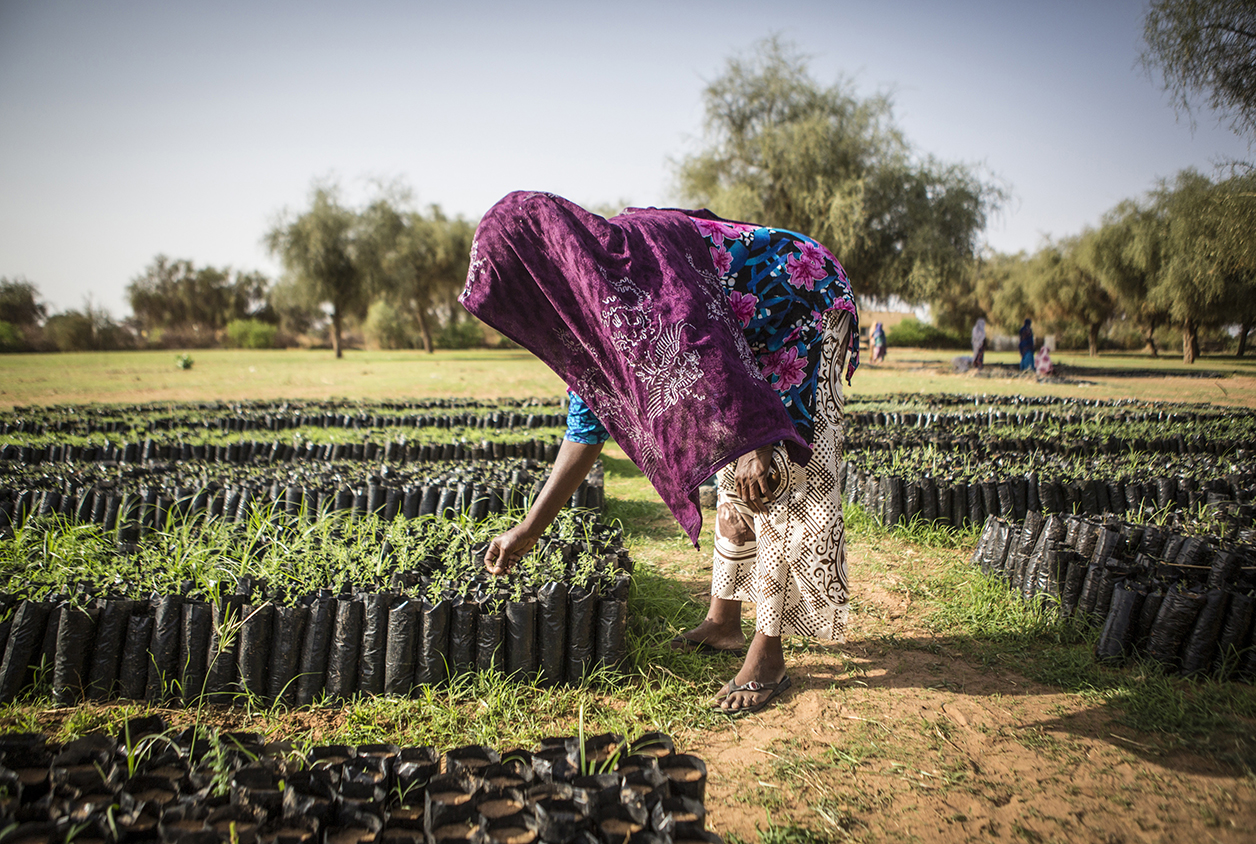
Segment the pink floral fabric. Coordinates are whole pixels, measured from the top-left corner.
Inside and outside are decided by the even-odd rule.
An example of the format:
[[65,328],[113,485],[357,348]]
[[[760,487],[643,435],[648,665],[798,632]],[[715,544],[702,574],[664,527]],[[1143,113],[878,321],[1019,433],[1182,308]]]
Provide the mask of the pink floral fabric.
[[[810,443],[815,428],[814,409],[825,314],[835,310],[849,313],[851,330],[858,335],[857,308],[845,271],[828,250],[810,238],[786,230],[732,222],[706,216],[710,212],[687,212],[706,242],[734,314],[739,321],[764,376],[780,398],[800,432]],[[858,343],[849,343],[851,354],[847,367],[848,382],[858,365]]]

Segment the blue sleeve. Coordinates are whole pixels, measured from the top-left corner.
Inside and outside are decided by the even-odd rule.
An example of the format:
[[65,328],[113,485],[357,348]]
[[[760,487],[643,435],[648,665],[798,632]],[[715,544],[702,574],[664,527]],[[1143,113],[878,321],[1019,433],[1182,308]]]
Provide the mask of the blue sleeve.
[[567,417],[567,428],[564,439],[583,444],[600,444],[606,442],[610,437],[606,429],[583,400],[575,392],[568,391],[569,401],[569,407]]

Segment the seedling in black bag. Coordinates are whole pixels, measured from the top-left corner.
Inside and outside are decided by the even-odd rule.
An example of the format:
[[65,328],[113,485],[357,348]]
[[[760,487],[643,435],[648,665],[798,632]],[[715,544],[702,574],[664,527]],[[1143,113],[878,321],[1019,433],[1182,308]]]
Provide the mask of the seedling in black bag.
[[422,797],[423,791],[426,787],[426,782],[421,783],[416,780],[405,783],[395,777],[391,790],[391,805],[395,807],[405,807],[411,805],[409,797],[413,794]]
[[591,553],[586,551],[580,553],[575,560],[570,581],[571,585],[588,589],[593,587],[598,576],[598,559]]
[[127,772],[128,779],[135,777],[140,767],[152,754],[156,746],[163,744],[181,754],[178,744],[171,739],[168,731],[157,733],[146,732],[139,736],[133,736],[132,729],[133,718],[123,724],[123,745],[125,749]]
[[585,734],[584,717],[584,704],[582,700],[578,712],[579,776],[593,776],[614,771],[618,766],[621,757],[627,746],[622,736],[609,733],[587,738]]
[[218,732],[210,743],[210,749],[203,761],[211,772],[210,793],[217,797],[224,797],[230,793],[231,780],[237,765],[231,754],[236,753],[243,755],[250,763],[256,762],[259,756],[247,748],[243,743],[233,736],[227,736]]

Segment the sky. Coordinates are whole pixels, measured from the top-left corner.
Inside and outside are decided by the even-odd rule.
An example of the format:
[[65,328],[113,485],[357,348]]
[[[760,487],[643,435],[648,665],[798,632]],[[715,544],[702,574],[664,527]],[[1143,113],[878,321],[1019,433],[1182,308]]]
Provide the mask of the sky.
[[1175,114],[1159,84],[1138,65],[1145,3],[1132,0],[1026,3],[920,0],[906,2],[639,0],[615,3],[481,0],[340,3],[0,0],[0,275],[34,282],[53,312],[92,303],[121,318],[129,313],[124,289],[158,254],[278,276],[282,269],[261,243],[268,227],[306,206],[315,179],[338,183],[348,203],[363,203],[379,182],[407,184],[416,200],[474,220],[511,189],[546,189],[587,205],[675,205],[675,163],[702,147],[704,87],[764,37],[776,35],[809,57],[812,75],[823,85],[846,79],[860,96],[889,93],[896,122],[917,152],[973,166],[1008,189],[1012,198],[984,233],[990,247],[1005,252],[1036,250],[1044,238],[1076,234],[1123,199],[1137,197],[1187,166],[1210,173],[1221,161],[1250,158],[1246,144],[1207,112],[1195,120]]

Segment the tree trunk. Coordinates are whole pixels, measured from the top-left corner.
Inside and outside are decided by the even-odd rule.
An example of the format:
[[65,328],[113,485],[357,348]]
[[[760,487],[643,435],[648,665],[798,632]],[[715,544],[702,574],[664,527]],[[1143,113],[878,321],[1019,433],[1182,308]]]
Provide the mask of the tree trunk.
[[1156,345],[1154,334],[1156,326],[1153,324],[1146,327],[1145,336],[1145,344],[1144,351],[1148,351],[1151,357],[1158,358],[1158,349]]
[[1245,353],[1248,333],[1252,330],[1253,324],[1251,320],[1246,320],[1240,326],[1240,330],[1238,338],[1238,344],[1236,357],[1242,358]]
[[1098,341],[1100,326],[1099,324],[1091,324],[1088,328],[1088,349],[1090,358],[1098,355]]
[[334,353],[337,359],[342,358],[341,336],[342,322],[341,312],[338,306],[333,306],[332,319],[333,330],[332,337]]
[[416,317],[421,335],[424,349],[429,354],[433,354],[433,342],[430,327],[423,306],[415,307]]
[[448,326],[455,326],[460,323],[465,312],[458,300],[461,290],[451,289],[447,295],[449,317]]
[[1193,320],[1189,319],[1184,321],[1182,330],[1183,334],[1183,362],[1186,364],[1193,364],[1198,354],[1198,349],[1197,328]]

